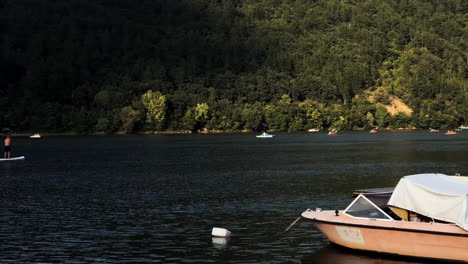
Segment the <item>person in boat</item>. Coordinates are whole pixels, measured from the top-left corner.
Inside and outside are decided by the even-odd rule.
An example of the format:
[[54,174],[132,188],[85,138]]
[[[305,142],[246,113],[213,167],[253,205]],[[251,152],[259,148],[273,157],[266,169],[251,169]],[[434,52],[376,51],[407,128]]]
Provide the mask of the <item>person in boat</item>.
[[11,140],[10,136],[7,136],[4,141],[4,157],[5,159],[9,159],[11,156]]

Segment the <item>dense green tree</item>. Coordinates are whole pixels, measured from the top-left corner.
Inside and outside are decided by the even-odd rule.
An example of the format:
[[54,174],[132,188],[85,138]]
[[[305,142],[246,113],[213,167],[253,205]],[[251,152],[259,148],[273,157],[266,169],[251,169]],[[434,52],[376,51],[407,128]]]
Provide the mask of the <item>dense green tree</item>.
[[[100,0],[92,1],[72,0],[7,0],[0,3],[0,91],[1,126],[20,130],[74,131],[85,133],[100,131],[108,133],[164,130],[233,129],[297,131],[313,127],[331,127],[339,129],[367,129],[371,127],[453,127],[468,123],[468,58],[467,1],[455,0],[428,1],[420,0],[391,1],[289,0],[246,1],[228,0],[219,1],[205,0],[156,1]],[[389,106],[396,97],[413,109],[413,115],[391,115],[384,106]]]
[[265,107],[264,103],[258,102],[257,102],[253,104],[245,104],[242,113],[242,117],[244,125],[244,129],[255,131],[263,131],[268,129],[266,124],[265,115],[264,111]]
[[305,124],[306,129],[307,128],[322,128],[323,124],[323,117],[321,111],[323,109],[323,105],[322,105],[316,101],[315,101],[308,99],[298,104],[298,106],[305,112],[306,123]]
[[209,119],[209,107],[207,103],[200,103],[196,105],[194,109],[194,118],[197,123],[197,127],[200,128],[205,128],[205,126]]
[[382,106],[377,106],[376,109],[375,116],[376,126],[379,128],[385,128],[389,126],[390,122],[390,115],[386,109]]
[[121,130],[125,133],[130,133],[134,132],[136,124],[141,118],[141,113],[137,110],[133,109],[131,106],[127,106],[120,109],[120,120],[122,124],[121,126]]
[[160,91],[154,92],[149,89],[142,97],[142,101],[147,111],[146,116],[146,121],[148,128],[152,129],[156,129],[158,130],[163,129],[166,117],[167,101],[166,97],[159,92]]

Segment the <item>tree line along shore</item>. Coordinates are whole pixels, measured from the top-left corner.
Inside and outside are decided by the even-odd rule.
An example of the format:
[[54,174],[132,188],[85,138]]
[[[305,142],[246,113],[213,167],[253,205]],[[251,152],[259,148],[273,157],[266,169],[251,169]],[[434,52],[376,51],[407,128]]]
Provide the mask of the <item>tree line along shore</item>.
[[429,128],[452,129],[468,122],[468,1],[458,0],[427,1],[423,0],[346,0],[268,0],[264,1],[230,0],[131,1],[125,0],[63,1],[0,0],[0,73],[0,126],[19,131],[45,131],[83,133],[144,133],[184,131],[304,131],[310,128],[349,130],[412,128]]

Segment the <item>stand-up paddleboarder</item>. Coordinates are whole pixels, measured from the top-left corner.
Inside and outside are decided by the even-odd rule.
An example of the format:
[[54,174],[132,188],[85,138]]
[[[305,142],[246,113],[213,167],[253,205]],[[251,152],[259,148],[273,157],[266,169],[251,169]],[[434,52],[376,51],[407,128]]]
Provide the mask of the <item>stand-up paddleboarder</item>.
[[7,136],[4,141],[4,158],[6,159],[10,159],[11,155],[11,140],[10,136]]

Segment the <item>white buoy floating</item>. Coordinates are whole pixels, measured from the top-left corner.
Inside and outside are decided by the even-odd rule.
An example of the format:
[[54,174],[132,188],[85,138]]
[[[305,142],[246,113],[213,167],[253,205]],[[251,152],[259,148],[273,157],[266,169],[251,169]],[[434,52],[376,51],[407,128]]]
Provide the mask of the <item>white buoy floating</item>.
[[224,248],[228,245],[230,238],[231,232],[228,230],[227,229],[214,227],[212,230],[212,240],[213,244],[216,248],[220,248],[220,249]]
[[216,237],[220,237],[227,238],[231,236],[231,232],[229,230],[222,228],[214,227],[212,230],[212,236]]

